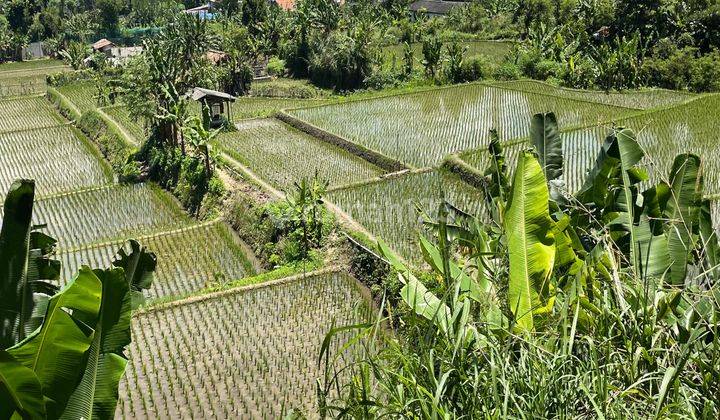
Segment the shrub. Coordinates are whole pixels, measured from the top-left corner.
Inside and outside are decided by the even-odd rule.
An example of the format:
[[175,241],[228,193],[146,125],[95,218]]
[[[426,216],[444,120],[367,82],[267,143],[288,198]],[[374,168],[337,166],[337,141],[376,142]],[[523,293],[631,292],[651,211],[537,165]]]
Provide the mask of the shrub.
[[515,80],[520,78],[520,70],[518,66],[510,61],[506,61],[496,68],[493,73],[493,78],[500,80]]
[[197,217],[209,217],[214,214],[217,206],[226,192],[222,183],[214,173],[208,178],[204,160],[198,156],[184,155],[179,147],[155,147],[156,139],[153,135],[144,145],[143,149],[138,154],[138,159],[143,159],[148,164],[148,176],[160,185],[174,194],[188,211]]
[[313,258],[314,251],[325,246],[330,232],[334,229],[334,220],[331,213],[321,204],[326,184],[316,180],[297,183],[296,191],[288,195],[288,199],[260,205],[252,198],[244,193],[235,193],[228,202],[225,212],[228,221],[244,241],[250,245],[266,267],[271,268]]
[[268,75],[273,76],[282,76],[285,72],[285,68],[286,64],[285,61],[280,59],[276,57],[271,57],[268,62],[267,69]]
[[461,73],[463,81],[473,81],[482,80],[491,76],[493,72],[493,66],[489,58],[484,55],[476,55],[470,57],[463,61],[461,69]]
[[689,88],[696,92],[701,92],[720,91],[720,52],[716,50],[709,54],[701,56],[693,61],[691,66]]
[[693,47],[678,48],[665,42],[656,46],[652,57],[645,60],[641,69],[647,84],[670,89],[683,90],[690,90],[698,92],[716,91],[720,89],[720,52],[714,51],[706,55],[698,56],[698,50]]
[[82,70],[52,74],[46,76],[46,81],[49,86],[60,87],[65,85],[82,81],[86,81],[93,80],[94,76],[94,71],[87,69]]

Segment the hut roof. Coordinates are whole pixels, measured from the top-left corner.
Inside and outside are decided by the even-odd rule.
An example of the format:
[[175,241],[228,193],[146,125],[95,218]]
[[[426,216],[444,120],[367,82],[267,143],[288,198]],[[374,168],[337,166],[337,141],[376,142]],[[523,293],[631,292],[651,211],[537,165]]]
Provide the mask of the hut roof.
[[227,101],[233,102],[237,99],[235,97],[226,93],[212,90],[198,87],[194,87],[191,97],[193,100],[198,101],[206,98],[221,99]]
[[93,50],[97,51],[107,47],[111,47],[115,45],[112,42],[107,39],[104,38],[97,41],[93,44],[92,45]]

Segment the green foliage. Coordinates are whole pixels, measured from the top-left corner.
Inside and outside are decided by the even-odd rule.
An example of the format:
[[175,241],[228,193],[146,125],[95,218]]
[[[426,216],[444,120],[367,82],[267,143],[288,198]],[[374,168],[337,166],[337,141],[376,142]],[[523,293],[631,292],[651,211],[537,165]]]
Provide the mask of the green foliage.
[[97,111],[93,110],[83,113],[81,118],[77,122],[78,127],[92,140],[97,144],[100,150],[105,157],[111,164],[113,168],[117,173],[122,174],[124,179],[131,180],[137,175],[136,166],[131,163],[137,151],[134,146],[130,145],[122,134],[118,131],[116,127]]
[[426,75],[435,81],[442,59],[442,41],[436,36],[429,35],[424,38],[422,43],[423,63]]
[[518,161],[504,217],[504,229],[507,234],[507,244],[509,257],[508,304],[514,316],[516,327],[522,331],[534,330],[533,313],[548,313],[553,304],[550,280],[556,256],[555,238],[552,232],[554,223],[550,217],[548,205],[549,195],[546,179],[543,175],[543,169],[531,153],[525,152]]
[[80,42],[71,42],[67,48],[60,51],[60,55],[74,70],[78,70],[84,67],[84,60],[90,55],[90,51],[87,45]]
[[[698,267],[710,267],[717,258],[718,237],[712,232],[707,203],[703,204],[699,157],[689,154],[677,156],[667,184],[648,185],[640,163],[644,155],[630,129],[616,129],[607,137],[580,193],[553,197],[548,186],[562,169],[563,158],[558,147],[557,126],[551,113],[533,118],[533,144],[539,146],[540,162],[532,151],[521,152],[508,194],[502,180],[508,179],[501,148],[491,147],[495,163],[486,171],[486,213],[474,216],[449,206],[429,228],[437,234],[435,243],[421,237],[421,249],[436,281],[421,280],[398,260],[384,244],[378,245],[402,282],[399,306],[410,309],[402,316],[401,341],[386,337],[378,347],[370,346],[365,361],[335,365],[351,373],[349,379],[326,378],[326,389],[340,389],[340,399],[325,393],[328,412],[370,418],[398,412],[407,417],[445,416],[560,417],[588,414],[605,417],[715,417],[720,410],[713,399],[720,385],[711,373],[717,341],[713,328],[718,311],[715,270],[697,271]],[[378,333],[374,326],[359,330],[357,337]],[[608,383],[623,391],[619,394],[609,393]],[[519,329],[533,334],[515,334]]]
[[464,55],[467,49],[462,47],[458,42],[454,42],[446,47],[447,53],[447,60],[443,70],[445,78],[452,83],[458,83],[464,81],[463,75]]
[[304,178],[295,184],[294,190],[289,192],[286,199],[258,206],[248,197],[240,194],[234,196],[227,212],[228,221],[239,233],[241,237],[253,247],[256,254],[268,267],[276,267],[312,259],[314,251],[325,246],[329,234],[334,228],[335,224],[332,215],[322,203],[328,183],[316,177],[310,179]]
[[118,268],[93,271],[85,266],[61,291],[54,282],[59,279],[60,263],[47,257],[54,247],[55,240],[34,230],[31,224],[34,196],[33,181],[20,180],[13,184],[6,198],[3,224],[0,233],[0,257],[4,291],[0,301],[2,328],[0,340],[0,413],[5,419],[16,415],[34,418],[113,418],[118,397],[118,386],[127,361],[123,350],[130,342],[130,322],[133,309],[142,302],[142,290],[150,287],[156,263],[155,256],[131,240],[129,251],[121,250],[113,264]]
[[268,75],[273,76],[283,76],[285,72],[285,68],[286,66],[285,61],[280,59],[276,57],[271,57],[268,62],[267,69]]

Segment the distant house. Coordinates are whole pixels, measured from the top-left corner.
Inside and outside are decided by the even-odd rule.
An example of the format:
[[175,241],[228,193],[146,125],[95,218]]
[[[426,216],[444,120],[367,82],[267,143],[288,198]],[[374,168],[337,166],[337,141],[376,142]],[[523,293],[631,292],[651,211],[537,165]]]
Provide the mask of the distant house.
[[274,3],[281,8],[287,11],[289,10],[293,10],[295,7],[296,0],[271,0],[271,3]]
[[214,128],[219,127],[223,124],[222,116],[227,115],[227,119],[231,121],[231,110],[230,103],[235,102],[236,98],[233,96],[226,93],[213,90],[196,87],[193,90],[190,96],[192,100],[195,100],[208,107],[210,111],[211,121],[210,125]]
[[453,8],[463,6],[466,4],[462,2],[458,2],[438,0],[418,0],[411,4],[409,8],[414,17],[419,13],[424,13],[429,17],[437,17],[446,16]]
[[109,55],[111,51],[111,49],[116,47],[114,43],[104,38],[99,40],[92,44],[92,45],[93,52],[101,52],[106,54]]
[[217,9],[216,2],[211,0],[207,3],[203,5],[193,8],[184,10],[183,13],[195,15],[204,20],[211,20],[215,18],[216,10]]
[[226,53],[222,51],[218,50],[210,49],[205,55],[208,60],[216,66],[222,64],[226,62],[230,59],[230,56]]
[[110,53],[110,61],[115,65],[121,65],[128,61],[132,57],[139,55],[143,52],[143,46],[133,46],[131,47],[117,47],[111,48]]

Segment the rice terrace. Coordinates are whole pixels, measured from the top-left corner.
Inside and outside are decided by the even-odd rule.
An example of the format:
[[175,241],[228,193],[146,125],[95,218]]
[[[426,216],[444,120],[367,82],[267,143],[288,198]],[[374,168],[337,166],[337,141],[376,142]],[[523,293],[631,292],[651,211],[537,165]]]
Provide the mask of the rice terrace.
[[122,419],[553,418],[720,418],[720,25],[720,1],[638,0],[420,0],[416,1],[256,0],[67,1],[9,0],[0,4],[0,217],[0,419]]

